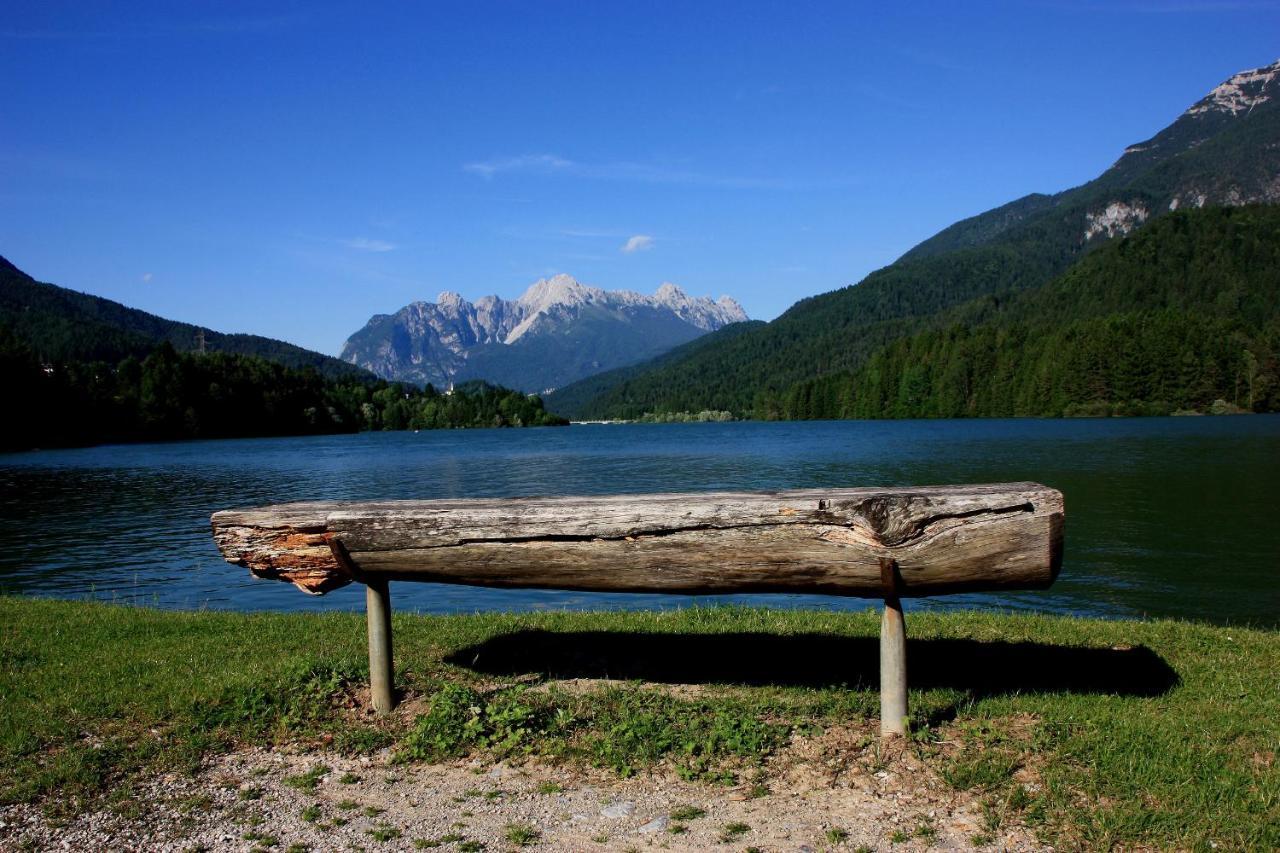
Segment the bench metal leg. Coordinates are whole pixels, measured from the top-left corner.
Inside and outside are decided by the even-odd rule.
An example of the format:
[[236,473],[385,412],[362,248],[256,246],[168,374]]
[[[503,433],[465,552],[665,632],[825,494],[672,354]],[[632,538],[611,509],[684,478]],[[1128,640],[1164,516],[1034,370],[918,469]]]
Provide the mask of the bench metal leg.
[[393,692],[393,680],[391,610],[388,581],[384,579],[369,578],[366,582],[366,596],[371,698],[374,709],[379,714],[389,714],[394,707]]
[[881,626],[880,647],[881,737],[906,736],[906,719],[908,714],[905,621],[900,599],[894,597],[885,599]]

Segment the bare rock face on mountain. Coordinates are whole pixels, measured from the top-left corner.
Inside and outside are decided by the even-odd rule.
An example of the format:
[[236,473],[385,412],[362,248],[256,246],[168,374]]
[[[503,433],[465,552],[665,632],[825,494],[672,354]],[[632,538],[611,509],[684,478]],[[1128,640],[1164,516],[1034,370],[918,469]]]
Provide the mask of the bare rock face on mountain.
[[435,302],[415,302],[390,315],[377,315],[347,340],[340,357],[388,379],[441,386],[470,379],[480,379],[531,392],[543,392],[590,375],[650,358],[711,331],[749,318],[733,298],[690,297],[674,284],[664,283],[651,297],[630,291],[608,291],[584,285],[564,274],[536,282],[514,301],[486,295],[472,303],[453,291],[441,293]]

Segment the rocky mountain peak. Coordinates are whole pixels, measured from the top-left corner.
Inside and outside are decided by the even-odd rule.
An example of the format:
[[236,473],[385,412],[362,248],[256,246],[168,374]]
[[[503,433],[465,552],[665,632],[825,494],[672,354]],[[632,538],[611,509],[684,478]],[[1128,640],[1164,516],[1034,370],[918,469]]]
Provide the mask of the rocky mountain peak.
[[686,302],[688,298],[686,294],[679,286],[669,282],[663,282],[659,287],[655,293],[655,298],[663,304],[680,303]]
[[716,300],[716,304],[724,311],[726,317],[731,317],[738,318],[730,322],[743,322],[748,320],[749,318],[745,310],[737,300],[727,295],[723,295]]
[[540,279],[529,287],[515,302],[529,311],[535,313],[557,305],[573,306],[589,301],[597,294],[602,293],[598,289],[586,287],[568,274],[558,274],[547,279]]
[[1258,105],[1271,99],[1280,87],[1280,59],[1269,65],[1237,73],[1216,87],[1206,96],[1186,111],[1186,115],[1195,116],[1216,113],[1226,113],[1233,116],[1250,111]]

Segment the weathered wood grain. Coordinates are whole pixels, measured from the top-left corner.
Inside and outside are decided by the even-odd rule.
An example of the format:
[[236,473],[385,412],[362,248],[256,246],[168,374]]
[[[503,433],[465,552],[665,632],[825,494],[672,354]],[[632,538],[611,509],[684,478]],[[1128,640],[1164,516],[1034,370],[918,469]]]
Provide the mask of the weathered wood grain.
[[759,493],[710,493],[426,501],[303,503],[214,513],[213,538],[226,559],[261,576],[284,579],[309,592],[320,593],[369,576],[503,587],[538,587],[598,591],[705,593],[735,591],[820,593],[880,597],[880,557],[892,558],[900,569],[900,596],[1049,586],[1060,570],[1064,502],[1059,492],[1034,483],[984,485],[814,490]]

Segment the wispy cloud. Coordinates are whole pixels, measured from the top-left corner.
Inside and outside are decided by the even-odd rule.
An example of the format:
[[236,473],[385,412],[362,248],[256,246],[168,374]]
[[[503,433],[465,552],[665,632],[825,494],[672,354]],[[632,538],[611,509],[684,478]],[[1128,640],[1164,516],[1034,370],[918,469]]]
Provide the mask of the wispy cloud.
[[655,244],[654,238],[649,235],[642,235],[637,235],[631,236],[620,249],[621,253],[630,254],[651,249]]
[[153,278],[153,274],[150,272],[144,272],[140,277],[141,282],[146,283],[150,283]]
[[554,174],[590,179],[660,184],[677,184],[732,189],[763,189],[786,190],[820,186],[845,185],[848,181],[836,179],[816,184],[805,184],[779,178],[717,175],[645,163],[622,161],[591,163],[575,161],[557,155],[544,153],[498,158],[464,164],[463,169],[488,179],[504,173]]
[[347,239],[338,241],[344,246],[361,251],[381,253],[395,250],[397,245],[388,241],[363,237]]
[[516,171],[535,172],[551,172],[568,168],[574,165],[571,161],[549,154],[535,154],[502,158],[465,164],[463,169],[489,179],[499,173]]
[[595,239],[600,238],[615,238],[628,236],[629,232],[613,229],[571,228],[562,228],[559,232],[560,236],[575,238]]

